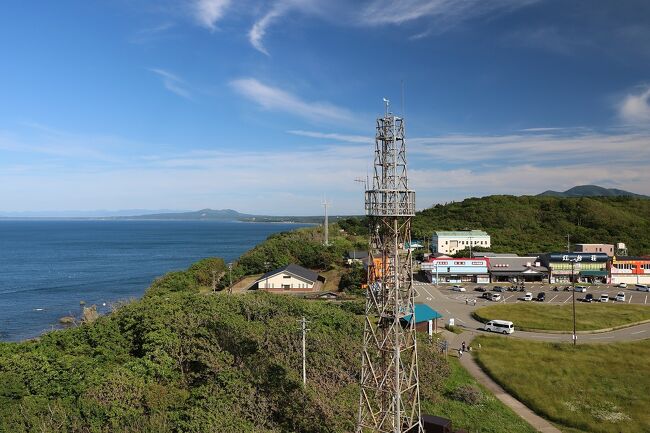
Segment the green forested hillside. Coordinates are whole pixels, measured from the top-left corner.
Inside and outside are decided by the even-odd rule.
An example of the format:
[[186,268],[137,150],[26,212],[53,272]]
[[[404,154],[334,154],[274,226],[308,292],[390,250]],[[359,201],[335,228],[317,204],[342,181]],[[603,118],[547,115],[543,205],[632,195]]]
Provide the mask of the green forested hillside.
[[512,252],[521,254],[538,252],[561,251],[566,249],[566,235],[570,234],[572,243],[610,243],[623,242],[627,244],[630,254],[650,254],[650,200],[627,197],[600,197],[570,198],[496,195],[480,198],[471,198],[458,202],[436,206],[417,213],[413,221],[413,238],[428,239],[435,230],[483,229],[492,236],[492,250],[496,252]]

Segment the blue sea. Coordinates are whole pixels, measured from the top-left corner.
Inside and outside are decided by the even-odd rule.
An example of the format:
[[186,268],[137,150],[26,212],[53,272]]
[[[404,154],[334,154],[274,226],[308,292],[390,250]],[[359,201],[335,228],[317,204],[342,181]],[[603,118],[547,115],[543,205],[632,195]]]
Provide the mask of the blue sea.
[[197,260],[211,256],[218,256],[229,262],[276,232],[291,230],[306,225],[283,223],[251,223],[211,221],[104,221],[100,220],[54,221],[37,220],[25,221],[7,221],[0,221],[0,341],[17,341],[35,337],[46,331],[59,328],[58,319],[67,315],[79,315],[82,301],[89,305],[96,304],[100,313],[107,313],[114,302],[142,296],[145,290],[155,278],[173,270],[184,269]]

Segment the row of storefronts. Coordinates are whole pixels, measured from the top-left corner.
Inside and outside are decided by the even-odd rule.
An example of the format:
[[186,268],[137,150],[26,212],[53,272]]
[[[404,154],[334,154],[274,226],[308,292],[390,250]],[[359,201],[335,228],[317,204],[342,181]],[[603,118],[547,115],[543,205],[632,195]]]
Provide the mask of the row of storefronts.
[[431,283],[451,283],[530,282],[547,282],[553,284],[576,282],[593,283],[609,283],[650,284],[650,257],[610,256],[604,253],[571,252],[573,253],[547,253],[534,256],[522,257],[512,254],[479,253],[480,257],[466,258],[454,258],[443,256],[431,258],[421,264],[421,269]]

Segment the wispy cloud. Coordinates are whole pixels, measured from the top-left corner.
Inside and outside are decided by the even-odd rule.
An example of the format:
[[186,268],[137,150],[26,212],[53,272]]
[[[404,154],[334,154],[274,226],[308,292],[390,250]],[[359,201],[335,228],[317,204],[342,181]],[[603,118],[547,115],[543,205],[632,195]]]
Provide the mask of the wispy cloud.
[[233,89],[245,97],[254,102],[264,109],[288,113],[314,121],[347,121],[352,117],[351,113],[347,110],[326,102],[312,102],[306,101],[293,94],[281,89],[267,85],[253,78],[240,78],[229,83]]
[[618,103],[618,115],[625,123],[640,126],[650,127],[650,85],[644,85],[636,89],[636,92],[628,94]]
[[[76,135],[33,124],[26,127],[36,133],[27,140],[6,134],[0,134],[0,185],[13,185],[2,191],[2,203],[8,209],[51,209],[146,208],[178,208],[231,207],[242,211],[258,213],[315,214],[320,212],[320,194],[326,192],[336,203],[335,213],[362,213],[363,194],[354,179],[364,174],[371,159],[371,137],[332,132],[293,130],[287,132],[305,138],[305,144],[289,149],[257,150],[178,150],[148,154],[151,143],[144,146],[125,139],[94,135]],[[410,185],[417,191],[418,209],[439,202],[492,194],[535,194],[548,189],[563,190],[578,184],[593,183],[650,195],[650,134],[625,132],[621,133],[542,131],[538,133],[517,133],[501,135],[473,135],[461,134],[407,139]],[[214,167],[219,167],[221,187],[214,189]],[[106,152],[117,152],[123,156],[121,160],[108,160]],[[29,152],[44,153],[44,158],[37,158]],[[19,153],[26,154],[26,158],[12,158]],[[313,140],[323,140],[323,144],[313,145]]]
[[186,99],[192,99],[190,92],[185,88],[186,84],[184,80],[172,73],[162,69],[156,68],[151,68],[150,71],[154,73],[160,77],[165,88],[171,92],[177,95]]
[[263,45],[263,39],[269,26],[276,20],[283,15],[288,8],[281,3],[276,5],[260,19],[254,23],[248,34],[249,40],[252,46],[263,54],[269,55],[269,53]]
[[264,45],[264,38],[270,26],[279,22],[282,17],[294,11],[319,18],[325,21],[351,27],[375,27],[385,25],[401,25],[419,20],[423,21],[426,28],[410,38],[419,39],[434,33],[442,33],[451,29],[463,22],[482,17],[505,13],[537,2],[542,0],[496,0],[492,1],[478,0],[403,0],[399,2],[392,0],[375,0],[356,2],[337,0],[276,0],[261,17],[253,25],[248,34],[249,40],[255,49],[265,54],[270,54]]
[[192,15],[198,24],[210,30],[214,30],[216,28],[216,24],[224,15],[232,0],[195,0],[191,2],[191,9]]
[[142,44],[155,41],[161,39],[169,37],[168,31],[175,27],[174,23],[170,22],[163,22],[163,23],[150,27],[141,29],[134,34],[129,40],[131,43],[138,44]]
[[399,25],[418,20],[427,21],[429,30],[420,33],[413,38],[420,38],[432,33],[442,33],[466,21],[485,16],[505,13],[537,2],[540,0],[498,0],[494,1],[474,0],[405,0],[398,2],[387,0],[372,0],[363,7],[358,14],[358,24],[366,26],[377,26],[389,24]]
[[342,134],[336,133],[328,133],[312,131],[296,130],[289,130],[288,133],[295,135],[313,138],[333,140],[338,142],[357,143],[369,144],[374,142],[374,138],[369,136],[355,135]]
[[534,28],[527,27],[507,34],[503,37],[503,42],[509,46],[514,46],[530,48],[546,51],[555,54],[565,56],[569,56],[595,45],[592,41],[588,40],[585,36],[574,31],[559,28],[555,26],[545,26]]

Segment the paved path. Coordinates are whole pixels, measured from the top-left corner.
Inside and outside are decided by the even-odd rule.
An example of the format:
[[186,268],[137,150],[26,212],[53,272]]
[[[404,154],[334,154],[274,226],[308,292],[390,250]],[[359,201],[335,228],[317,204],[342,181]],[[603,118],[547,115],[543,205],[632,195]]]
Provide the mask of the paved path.
[[[516,414],[522,418],[538,431],[544,433],[563,433],[545,419],[539,416],[514,397],[509,394],[498,384],[493,380],[480,368],[471,355],[471,353],[466,353],[460,359],[461,364],[477,381],[495,395],[500,401],[513,410]],[[461,345],[463,340],[469,346],[474,337],[480,333],[471,330],[459,335],[443,330],[445,338],[449,341],[450,353],[453,354]]]

